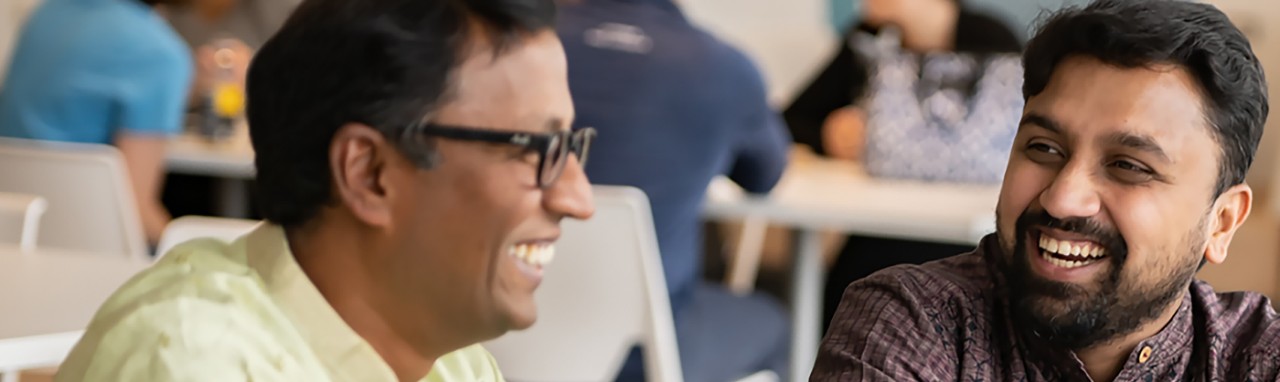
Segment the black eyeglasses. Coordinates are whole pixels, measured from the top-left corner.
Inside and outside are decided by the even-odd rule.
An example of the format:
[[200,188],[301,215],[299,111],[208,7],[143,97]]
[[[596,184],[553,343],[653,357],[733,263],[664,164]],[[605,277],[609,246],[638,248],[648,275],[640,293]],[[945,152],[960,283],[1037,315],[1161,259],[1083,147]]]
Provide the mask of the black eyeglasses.
[[581,165],[586,166],[591,143],[596,135],[595,129],[588,127],[573,131],[554,133],[539,133],[500,131],[428,123],[409,129],[408,133],[415,133],[423,135],[459,140],[509,144],[522,147],[526,150],[536,152],[540,155],[537,170],[538,187],[547,188],[560,177],[568,161],[568,154],[576,155]]

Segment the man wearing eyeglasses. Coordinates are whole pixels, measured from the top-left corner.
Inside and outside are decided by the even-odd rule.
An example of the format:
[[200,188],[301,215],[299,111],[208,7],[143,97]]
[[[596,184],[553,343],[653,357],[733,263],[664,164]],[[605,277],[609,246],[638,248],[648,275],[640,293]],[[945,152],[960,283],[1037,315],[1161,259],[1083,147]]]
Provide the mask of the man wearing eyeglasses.
[[529,327],[537,316],[532,294],[542,278],[542,266],[552,259],[561,219],[588,219],[594,209],[583,167],[593,130],[568,130],[575,116],[567,85],[564,51],[552,30],[555,10],[552,0],[307,0],[256,56],[248,77],[248,116],[258,172],[256,194],[266,223],[231,244],[202,240],[180,245],[109,299],[59,372],[59,381],[501,381],[492,357],[476,344],[511,330]]

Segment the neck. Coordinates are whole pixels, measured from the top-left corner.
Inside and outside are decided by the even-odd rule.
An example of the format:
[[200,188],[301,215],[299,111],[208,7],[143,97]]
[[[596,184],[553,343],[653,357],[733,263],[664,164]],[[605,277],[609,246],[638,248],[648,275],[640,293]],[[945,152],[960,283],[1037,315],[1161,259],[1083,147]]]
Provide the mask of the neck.
[[1123,369],[1126,361],[1139,343],[1158,334],[1172,319],[1182,304],[1183,296],[1180,296],[1167,306],[1158,318],[1140,326],[1137,330],[1105,343],[1078,350],[1074,352],[1084,365],[1087,373],[1093,381],[1113,381]]
[[380,244],[368,239],[368,228],[351,224],[342,224],[317,217],[308,227],[288,230],[287,235],[291,249],[301,268],[329,304],[349,327],[371,346],[393,371],[399,381],[419,381],[429,373],[437,358],[461,346],[442,345],[441,341],[421,340],[447,338],[448,336],[431,335],[448,332],[429,329],[439,327],[431,323],[429,318],[405,314],[405,303],[394,301],[384,284],[377,282],[386,278],[376,274],[373,269],[387,269],[376,265],[377,257],[371,254],[387,252],[379,250]]

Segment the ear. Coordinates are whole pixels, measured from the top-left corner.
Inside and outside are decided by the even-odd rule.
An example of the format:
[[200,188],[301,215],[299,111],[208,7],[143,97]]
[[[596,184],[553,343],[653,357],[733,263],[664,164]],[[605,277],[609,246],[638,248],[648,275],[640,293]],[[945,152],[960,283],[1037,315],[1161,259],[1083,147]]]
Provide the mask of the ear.
[[350,123],[341,127],[335,134],[331,144],[329,154],[331,175],[341,208],[347,209],[354,217],[368,225],[385,227],[392,223],[392,209],[388,195],[385,173],[389,170],[392,153],[392,148],[382,134],[365,124]]
[[1204,255],[1207,261],[1215,264],[1219,264],[1225,261],[1228,254],[1228,249],[1234,234],[1237,230],[1246,220],[1251,210],[1252,198],[1252,190],[1248,185],[1242,183],[1228,189],[1218,197],[1211,212],[1209,236]]

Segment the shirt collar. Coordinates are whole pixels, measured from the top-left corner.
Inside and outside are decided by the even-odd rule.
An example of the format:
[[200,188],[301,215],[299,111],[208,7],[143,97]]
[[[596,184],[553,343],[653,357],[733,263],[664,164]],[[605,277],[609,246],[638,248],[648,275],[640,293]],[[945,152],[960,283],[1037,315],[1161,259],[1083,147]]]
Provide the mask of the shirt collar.
[[244,238],[248,264],[261,278],[269,295],[277,306],[284,312],[312,351],[327,368],[336,381],[396,381],[395,374],[370,345],[351,328],[345,322],[328,303],[300,267],[290,249],[283,229],[278,225],[263,224]]
[[1194,336],[1193,302],[1189,290],[1184,295],[1176,312],[1169,322],[1155,335],[1137,344],[1130,354],[1121,373],[1117,376],[1116,380],[1140,380],[1153,374],[1157,380],[1166,378],[1161,375],[1177,375],[1172,373],[1185,369],[1190,360],[1193,351],[1192,340]]

